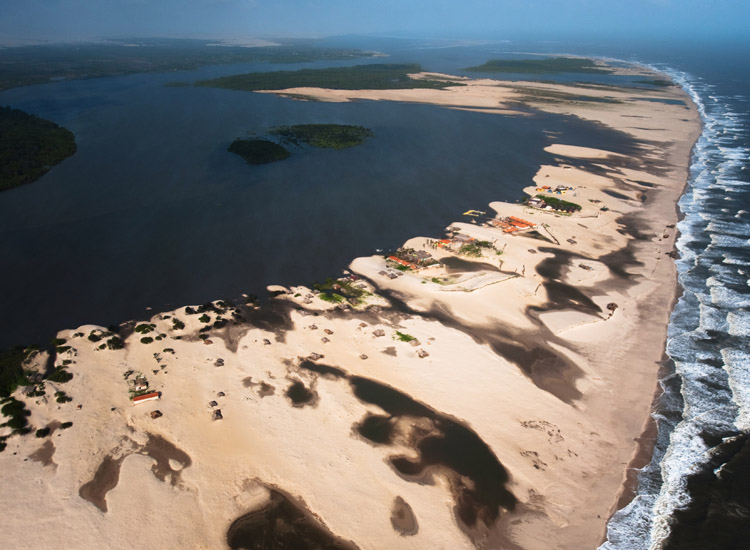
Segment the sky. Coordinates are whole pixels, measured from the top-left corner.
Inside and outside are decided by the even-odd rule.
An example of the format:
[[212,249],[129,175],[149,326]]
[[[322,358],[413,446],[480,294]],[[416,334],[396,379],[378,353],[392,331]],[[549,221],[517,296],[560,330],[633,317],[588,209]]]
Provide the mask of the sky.
[[188,36],[199,37],[321,37],[334,35],[371,33],[428,36],[506,38],[577,35],[690,36],[701,38],[741,36],[750,21],[750,0],[352,0],[0,0],[0,42],[28,39],[57,41],[113,37]]

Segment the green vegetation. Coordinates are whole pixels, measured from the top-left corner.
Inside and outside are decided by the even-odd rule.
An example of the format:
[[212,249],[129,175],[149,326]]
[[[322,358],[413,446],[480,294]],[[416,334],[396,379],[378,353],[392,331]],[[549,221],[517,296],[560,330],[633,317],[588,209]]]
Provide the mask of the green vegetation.
[[548,205],[556,210],[561,211],[572,212],[581,210],[582,207],[578,204],[563,200],[547,195],[540,194],[535,196],[544,201]]
[[175,317],[172,321],[172,328],[175,330],[181,330],[185,328],[185,323],[180,320],[176,318]]
[[204,313],[204,314],[199,317],[198,320],[202,323],[206,323],[210,322],[211,319],[210,316]]
[[53,338],[50,343],[54,346],[61,346],[65,344],[66,342],[66,340],[61,338]]
[[180,71],[192,70],[203,66],[255,62],[263,62],[280,64],[309,62],[319,60],[349,60],[373,56],[373,53],[354,49],[316,47],[314,42],[272,46],[247,47],[225,43],[218,47],[210,41],[191,39],[132,39],[112,40],[105,43],[15,47],[3,49],[3,69],[0,73],[0,90],[54,81],[114,76],[134,73]]
[[111,350],[118,350],[124,348],[124,341],[119,337],[115,336],[111,338],[106,342],[107,347]]
[[140,339],[140,342],[143,344],[149,344],[153,342],[155,340],[151,337],[145,336]]
[[449,86],[464,85],[459,82],[444,80],[412,79],[407,75],[422,72],[422,67],[417,64],[371,64],[346,67],[319,69],[303,69],[295,71],[283,71],[252,73],[224,77],[196,82],[196,86],[215,87],[246,91],[269,90],[281,90],[298,87],[310,87],[353,90],[360,89],[405,89],[420,88],[441,89]]
[[404,342],[410,342],[416,340],[416,336],[415,338],[414,336],[398,331],[397,330],[393,338],[395,340],[396,340]]
[[67,429],[73,426],[73,422],[69,421],[65,421],[67,422],[63,422],[60,427],[62,429]]
[[275,127],[269,133],[280,138],[283,142],[297,145],[303,143],[322,148],[342,149],[352,147],[360,144],[373,135],[371,130],[362,126],[331,124],[304,124],[300,125]]
[[483,253],[482,251],[482,247],[475,243],[469,243],[462,245],[458,251],[458,255],[459,254],[471,257],[482,257]]
[[37,438],[43,438],[48,436],[50,432],[50,428],[46,427],[44,428],[38,429],[35,434]]
[[63,366],[59,366],[54,369],[52,373],[46,377],[50,381],[58,383],[65,383],[69,381],[73,378],[73,375],[68,372]]
[[0,107],[0,191],[35,181],[56,165],[76,152],[75,136],[68,130],[52,122],[10,107]]
[[9,418],[3,425],[12,429],[14,433],[24,433],[28,423],[27,417],[31,415],[31,412],[25,408],[25,403],[14,398],[10,397],[5,400],[5,403],[0,410],[4,416]]
[[256,165],[265,164],[286,159],[290,156],[290,152],[282,146],[272,141],[261,139],[237,139],[230,144],[227,150],[240,156],[249,164]]
[[558,57],[553,58],[512,60],[513,59],[498,59],[490,60],[481,65],[467,68],[463,70],[474,72],[495,73],[540,74],[575,73],[602,74],[610,74],[610,69],[601,66],[589,59]]
[[317,296],[322,300],[332,303],[342,303],[345,299],[343,296],[337,293],[326,292],[322,292]]
[[156,325],[154,324],[150,324],[144,323],[136,326],[134,329],[135,332],[143,334],[147,334],[151,332],[155,329]]
[[30,355],[35,350],[31,348],[18,347],[8,350],[0,351],[0,398],[10,396],[19,385],[27,385],[29,382],[23,369],[23,364]]
[[61,403],[71,402],[72,398],[67,395],[64,391],[57,391],[55,394],[55,398],[57,403]]

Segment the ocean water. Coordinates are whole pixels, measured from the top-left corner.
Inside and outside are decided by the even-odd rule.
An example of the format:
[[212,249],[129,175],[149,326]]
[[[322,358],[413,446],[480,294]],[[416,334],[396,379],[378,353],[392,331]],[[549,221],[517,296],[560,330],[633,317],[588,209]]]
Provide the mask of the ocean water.
[[692,97],[700,111],[704,129],[692,154],[688,187],[679,202],[680,213],[677,265],[682,294],[671,315],[667,352],[673,363],[660,382],[664,391],[653,414],[659,428],[653,460],[640,473],[636,499],[612,518],[602,550],[718,549],[725,550],[747,548],[750,535],[750,321],[750,70],[747,47],[729,50],[718,45],[703,52],[687,50],[660,56],[645,51],[634,57],[667,73]]

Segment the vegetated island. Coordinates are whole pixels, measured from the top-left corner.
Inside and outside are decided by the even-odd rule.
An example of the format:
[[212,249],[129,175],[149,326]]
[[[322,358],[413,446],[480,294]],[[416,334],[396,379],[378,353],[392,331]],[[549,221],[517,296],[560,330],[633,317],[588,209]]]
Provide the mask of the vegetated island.
[[0,107],[0,191],[35,181],[55,166],[76,152],[75,138],[72,132],[50,121],[11,107]]
[[[337,149],[345,149],[361,144],[368,138],[373,136],[373,132],[369,129],[361,126],[332,124],[301,124],[303,125],[282,126],[271,129],[269,134],[278,138],[284,143],[298,146],[304,144],[320,148]],[[283,145],[267,139],[236,139],[227,150],[240,156],[250,164],[254,165],[265,164],[287,159],[292,154]]]
[[463,86],[459,80],[435,79],[414,79],[409,75],[423,72],[422,67],[418,64],[370,64],[357,66],[320,69],[302,69],[295,71],[255,72],[195,82],[195,86],[214,87],[245,91],[274,90],[303,87],[310,87],[332,89],[358,90],[363,89],[376,90],[426,88],[433,89],[441,89],[451,86]]
[[316,47],[314,43],[292,43],[249,47],[227,43],[214,43],[206,40],[153,38],[149,39],[123,39],[91,44],[64,44],[12,47],[3,49],[3,69],[0,75],[0,90],[55,81],[114,76],[136,73],[192,70],[203,66],[238,63],[263,62],[279,64],[308,62],[322,60],[342,60],[372,57],[379,54],[356,49]]
[[490,60],[481,65],[466,68],[465,71],[490,73],[548,74],[571,73],[608,74],[612,71],[590,59],[559,57],[552,58],[515,60],[511,59],[496,59]]
[[368,138],[373,136],[373,132],[369,129],[361,126],[332,124],[301,124],[303,125],[283,126],[273,128],[270,133],[280,138],[283,142],[298,145],[302,143],[320,148],[341,149],[352,147],[361,144]]
[[227,150],[240,156],[249,164],[254,165],[266,164],[286,159],[292,154],[281,145],[272,141],[263,139],[236,139],[230,145]]

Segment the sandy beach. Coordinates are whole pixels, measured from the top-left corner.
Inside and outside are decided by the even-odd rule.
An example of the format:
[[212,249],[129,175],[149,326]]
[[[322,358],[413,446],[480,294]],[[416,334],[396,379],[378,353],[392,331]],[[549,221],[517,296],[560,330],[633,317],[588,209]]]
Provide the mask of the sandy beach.
[[[31,388],[18,389],[34,429],[51,427],[48,437],[10,436],[0,461],[4,478],[0,506],[7,512],[3,532],[16,548],[243,548],[272,539],[290,548],[433,549],[594,549],[602,542],[608,517],[628,500],[628,470],[643,458],[638,441],[647,429],[677,283],[673,251],[678,199],[686,182],[690,150],[701,130],[697,109],[678,86],[644,89],[463,79],[464,86],[435,90],[330,90],[302,88],[268,92],[321,101],[371,100],[425,103],[501,116],[530,116],[531,110],[569,115],[622,132],[632,139],[634,155],[552,141],[546,149],[552,161],[540,167],[524,192],[580,206],[572,213],[536,206],[495,202],[446,222],[446,234],[415,236],[403,245],[397,262],[380,256],[353,258],[347,275],[327,289],[271,287],[277,296],[264,305],[215,303],[176,309],[123,325],[118,335],[91,324],[62,332],[54,363],[74,375],[68,383],[44,382],[45,395],[24,396]],[[43,369],[46,358],[42,352],[28,368]],[[154,398],[134,405],[132,396],[155,393]],[[61,403],[53,396],[60,390],[73,400]]]

